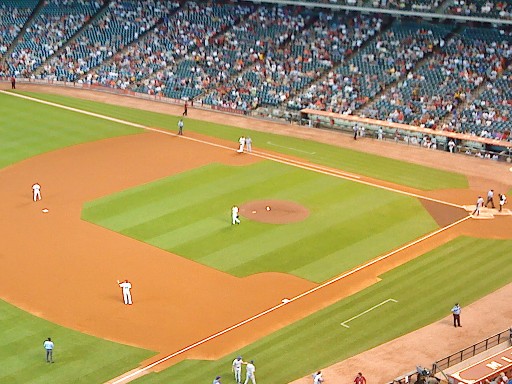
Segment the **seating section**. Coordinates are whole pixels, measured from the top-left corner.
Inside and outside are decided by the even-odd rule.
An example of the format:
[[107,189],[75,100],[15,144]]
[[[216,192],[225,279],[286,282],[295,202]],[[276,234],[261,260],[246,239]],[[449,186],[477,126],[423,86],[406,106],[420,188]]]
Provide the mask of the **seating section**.
[[[356,114],[384,120],[501,139],[510,139],[512,104],[512,32],[508,28],[478,27],[393,18],[387,16],[295,6],[266,5],[225,1],[149,0],[143,4],[137,0],[100,0],[4,0],[0,6],[0,54],[4,55],[0,75],[70,81],[186,100],[248,113],[261,107],[261,112],[288,115],[305,107],[349,114]],[[510,10],[509,2],[477,0],[449,0],[444,6],[456,13],[507,18]],[[438,0],[326,0],[323,2],[414,10],[428,10],[439,7]]]
[[[236,37],[245,43],[249,48],[249,52],[256,52],[252,56],[248,70],[232,79],[206,98],[205,103],[246,110],[260,106],[276,106],[287,101],[306,86],[316,80],[351,53],[357,45],[361,44],[375,34],[382,22],[380,18],[357,15],[324,13],[302,13],[298,15],[291,13],[289,8],[279,8],[277,12],[277,20],[264,16],[275,26],[280,20],[287,20],[288,25],[284,35],[281,31],[276,36],[290,36],[289,40],[266,41],[270,45],[264,49],[269,53],[259,52],[261,35],[255,34],[256,40],[247,42],[244,38],[253,27],[246,24],[241,31],[234,30]],[[281,17],[278,13],[285,13]]]
[[[18,35],[26,22],[34,10],[38,3],[38,0],[4,0],[0,5],[0,58],[1,60],[14,40]],[[0,74],[9,75],[8,73],[0,68]]]
[[291,107],[297,109],[308,107],[309,108],[326,109],[334,112],[350,114],[374,98],[386,87],[402,78],[413,69],[417,62],[423,59],[425,55],[430,53],[450,31],[449,27],[423,23],[395,22],[389,29],[380,34],[367,45],[338,67],[335,72],[331,72],[321,83],[315,84],[304,92]]
[[473,16],[488,17],[508,19],[508,20],[512,19],[512,4],[510,1],[502,0],[454,0],[452,5],[447,8],[447,13],[448,13],[466,16]]
[[[145,79],[136,87],[136,91],[179,99],[192,99],[200,94],[211,84],[229,77],[236,66],[235,62],[237,51],[235,42],[222,38],[224,31],[230,29],[247,15],[254,11],[254,7],[249,5],[221,4],[211,4],[200,2],[188,2],[169,21],[168,25],[170,44],[177,47],[173,58],[160,71]],[[228,44],[229,49],[225,49]]]
[[60,49],[75,32],[96,13],[103,3],[102,0],[95,1],[83,0],[46,0],[44,7],[34,19],[28,27],[14,50],[11,54],[7,61],[11,73],[25,77],[30,77],[37,68],[50,56]]
[[496,73],[496,75],[491,75],[492,80],[485,85],[485,90],[467,106],[461,111],[461,122],[467,131],[473,134],[488,138],[501,139],[509,139],[512,128],[512,69],[501,73]]
[[144,7],[140,1],[132,0],[116,0],[111,2],[105,12],[95,18],[81,33],[76,39],[65,46],[63,50],[45,64],[41,76],[62,80],[83,82],[82,78],[93,68],[99,65],[105,60],[113,57],[116,52],[124,48],[143,34],[153,28],[158,21],[164,16],[163,11],[166,7],[159,1],[153,0],[145,2]]
[[396,86],[392,88],[376,102],[374,111],[377,118],[397,122],[403,122],[430,128],[466,131],[468,127],[460,120],[457,110],[460,105],[467,101],[472,92],[486,81],[497,77],[504,69],[505,62],[512,56],[511,36],[502,35],[498,30],[477,28],[466,28],[447,42],[438,50],[422,65],[414,71],[409,72],[406,78]]

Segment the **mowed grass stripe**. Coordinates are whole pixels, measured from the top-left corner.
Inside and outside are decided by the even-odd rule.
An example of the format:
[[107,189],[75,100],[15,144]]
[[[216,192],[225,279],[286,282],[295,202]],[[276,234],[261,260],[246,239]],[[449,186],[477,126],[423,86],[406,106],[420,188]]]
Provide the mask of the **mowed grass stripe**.
[[[230,378],[232,358],[241,354],[246,360],[255,359],[259,382],[287,383],[388,341],[450,315],[450,309],[455,302],[460,302],[463,307],[512,281],[512,265],[509,261],[509,254],[512,244],[511,240],[494,240],[460,237],[381,276],[382,280],[368,288],[311,315],[217,361],[188,361],[180,363],[159,373],[152,373],[135,381],[135,384],[154,384],[166,382],[178,376],[183,384],[203,383],[217,375]],[[349,323],[349,330],[339,324],[390,298],[396,299],[399,303],[387,303]],[[451,327],[449,317],[446,326]]]
[[[375,206],[367,204],[360,209],[345,209],[345,206],[354,207],[362,203],[364,198],[360,192],[359,188],[344,188],[344,196],[335,203],[330,202],[325,210],[316,209],[304,222],[282,225],[263,225],[264,232],[260,232],[258,237],[249,236],[215,252],[200,258],[199,261],[209,265],[219,265],[232,271],[236,267],[248,262],[258,259],[261,265],[266,265],[264,258],[276,259],[270,264],[279,265],[279,259],[284,261],[291,257],[296,263],[302,258],[304,263],[309,259],[317,258],[328,248],[339,248],[347,239],[349,244],[354,240],[352,231],[347,231],[350,222],[355,228],[359,228],[359,222],[365,222],[373,211]],[[327,183],[319,182],[320,188],[314,193],[323,192],[335,194],[341,189],[339,185],[327,187]],[[381,195],[380,191],[374,189],[369,191],[369,195]],[[386,204],[387,200],[382,198],[375,201],[382,205]],[[389,198],[400,198],[395,194],[390,194]],[[320,237],[324,237],[324,241],[318,241]],[[341,241],[328,241],[337,238]],[[315,253],[311,253],[313,244]],[[285,271],[279,268],[278,271]]]
[[[147,227],[156,232],[148,234],[149,237],[162,234],[158,232],[159,227],[166,232],[166,226],[173,221],[171,216],[181,213],[179,225],[186,224],[186,220],[199,219],[205,215],[205,208],[208,208],[210,203],[229,193],[231,202],[223,208],[227,213],[233,204],[239,204],[240,195],[235,194],[245,187],[249,187],[256,183],[267,182],[273,178],[277,179],[281,178],[283,174],[295,170],[289,167],[275,167],[267,164],[252,172],[253,167],[232,167],[228,173],[225,166],[218,164],[213,164],[157,181],[135,189],[122,192],[115,197],[115,202],[108,198],[95,203],[88,213],[88,219],[131,235],[147,237],[138,230]],[[244,172],[251,172],[251,178],[243,177]],[[200,207],[201,203],[207,207]],[[129,225],[134,222],[138,224]]]
[[[126,235],[234,275],[243,276],[261,272],[276,271],[295,274],[304,278],[320,282],[401,245],[437,228],[437,224],[416,199],[342,179],[268,161],[263,161],[246,167],[237,167],[214,164],[180,174],[89,203],[83,213],[84,218]],[[231,205],[261,199],[293,200],[310,210],[309,217],[300,222],[283,225],[260,223],[242,217],[242,225],[231,226],[230,211]]]
[[115,136],[142,133],[142,130],[80,114],[74,112],[62,110],[33,102],[0,94],[0,103],[2,107],[2,114],[0,114],[0,168],[42,153],[85,142],[98,140]]
[[[243,135],[252,137],[254,147],[279,152],[293,156],[299,155],[303,158],[314,163],[336,168],[346,171],[417,188],[426,190],[456,188],[468,188],[468,181],[463,175],[413,164],[343,148],[296,138],[254,131],[186,118],[185,131],[193,131],[206,135],[233,141],[235,146],[237,138]],[[89,101],[71,98],[59,95],[41,94],[26,92],[18,92],[26,95],[88,111],[137,123],[147,126],[168,129],[175,133],[178,117]],[[54,111],[54,107],[47,107]]]
[[[226,228],[227,224],[231,223],[231,208],[233,199],[237,199],[241,195],[239,190],[235,189],[216,201],[210,199],[205,203],[198,207],[199,211],[203,208],[209,212],[211,216],[208,221],[212,226],[206,227],[203,222],[205,217],[191,217],[187,220],[181,223],[179,227],[155,237],[146,239],[147,242],[165,249],[170,249],[182,246],[187,246],[191,244],[196,246],[199,241],[211,242],[211,237],[222,236],[225,231],[227,236],[235,236],[238,242],[237,229]],[[285,196],[292,196],[298,201],[319,188],[323,187],[317,178],[310,180],[297,180],[293,182],[287,182],[287,189],[279,189],[279,195],[273,196],[277,198],[285,195],[288,190],[291,194]],[[239,231],[245,233],[249,230],[259,231],[263,234],[268,231],[272,231],[283,226],[274,226],[255,222],[250,220],[250,212],[248,217],[242,217],[243,225],[243,231]],[[260,188],[256,193],[251,200],[250,196],[251,190],[245,191],[245,201],[240,203],[257,199],[276,193],[273,186],[269,185],[268,190],[264,191]],[[178,215],[187,215],[186,211],[177,212]],[[300,182],[300,188],[293,185]],[[283,175],[280,177],[286,177],[291,175]],[[227,234],[228,229],[231,235]]]
[[[52,382],[67,384],[80,382],[89,383],[102,383],[132,367],[134,368],[144,359],[154,355],[154,352],[126,346],[90,336],[59,326],[25,312],[7,303],[0,301],[0,320],[2,324],[0,331],[0,358],[3,363],[0,378],[0,383],[17,383],[40,384]],[[50,335],[55,343],[54,359],[56,364],[47,364],[45,360],[45,353],[41,343]]]

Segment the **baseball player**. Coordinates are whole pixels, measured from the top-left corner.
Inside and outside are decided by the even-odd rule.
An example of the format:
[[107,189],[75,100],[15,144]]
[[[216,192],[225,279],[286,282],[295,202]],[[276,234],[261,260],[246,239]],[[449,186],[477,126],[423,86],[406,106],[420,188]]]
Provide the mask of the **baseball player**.
[[249,137],[248,136],[245,140],[245,143],[247,152],[252,152],[252,139]]
[[472,215],[475,215],[476,213],[477,217],[480,213],[480,208],[483,206],[484,202],[483,198],[480,196],[479,195],[476,204],[475,210],[473,211]]
[[232,225],[236,224],[240,224],[239,215],[239,209],[235,204],[232,208]]
[[178,135],[183,135],[183,130],[184,124],[183,119],[180,119],[178,122]]
[[35,202],[42,199],[41,194],[41,187],[37,182],[32,186],[33,194],[33,201]]
[[244,136],[241,136],[239,139],[239,149],[237,151],[238,153],[242,153],[244,151],[244,147],[246,142],[246,140]]
[[501,212],[503,208],[504,204],[505,204],[507,199],[505,194],[500,194],[499,197],[499,203],[500,207],[499,208],[499,212]]
[[244,363],[242,359],[242,356],[239,356],[233,361],[232,366],[232,371],[234,374],[234,376],[236,383],[241,384],[242,381],[241,380],[242,364]]
[[244,384],[248,384],[249,380],[250,378],[252,382],[254,384],[256,384],[255,373],[256,367],[255,369],[254,361],[252,360],[248,363],[244,363],[247,365],[246,368],[246,378]]
[[320,384],[324,382],[321,371],[316,372],[318,373],[313,374],[313,384]]
[[46,361],[49,363],[53,363],[53,354],[54,344],[50,337],[48,337],[47,340],[44,341],[43,346],[46,352]]
[[117,282],[118,284],[122,289],[124,304],[128,305],[132,305],[132,301],[131,292],[130,290],[132,287],[131,283],[127,280],[121,283],[118,279]]
[[213,380],[212,384],[221,384],[221,380],[220,382],[221,376],[215,376],[217,377]]

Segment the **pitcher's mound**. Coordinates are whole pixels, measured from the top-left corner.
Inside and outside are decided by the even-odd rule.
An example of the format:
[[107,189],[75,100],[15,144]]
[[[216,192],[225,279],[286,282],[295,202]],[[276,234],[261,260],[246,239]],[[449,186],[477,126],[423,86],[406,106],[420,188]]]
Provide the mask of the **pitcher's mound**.
[[275,224],[284,224],[302,221],[309,216],[309,211],[304,207],[294,202],[283,200],[260,200],[256,201],[251,201],[240,206],[240,214],[248,219],[260,222]]

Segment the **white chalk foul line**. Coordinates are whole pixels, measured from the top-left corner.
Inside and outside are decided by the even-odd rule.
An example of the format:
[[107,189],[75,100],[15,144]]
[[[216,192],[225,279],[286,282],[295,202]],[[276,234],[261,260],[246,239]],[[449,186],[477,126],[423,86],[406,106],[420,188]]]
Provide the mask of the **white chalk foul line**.
[[344,273],[292,298],[284,300],[280,303],[243,321],[233,325],[208,337],[188,346],[165,357],[116,380],[111,382],[111,384],[119,384],[130,380],[136,376],[170,359],[186,352],[207,342],[257,319],[272,312],[277,310],[282,307],[300,299],[337,282],[338,281],[392,256],[397,253],[413,246],[421,242],[461,223],[471,218],[467,216],[449,225],[439,229],[397,249],[370,261],[354,269]]
[[272,141],[267,141],[267,144],[273,146],[286,149],[293,150],[293,151],[303,153],[312,155],[317,153],[315,152],[311,152],[298,149],[291,147],[281,145],[270,142]]
[[340,324],[341,325],[344,327],[349,328],[349,326],[345,323],[347,323],[358,318],[363,315],[385,304],[389,302],[392,302],[397,303],[398,301],[390,298],[370,308],[351,318],[345,321]]
[[[362,180],[360,176],[340,171],[335,169],[308,163],[258,151],[254,151],[250,153],[245,152],[244,154],[248,154],[269,160],[324,174],[358,182],[367,185],[382,189],[409,196],[463,209],[463,206],[456,204],[424,196],[414,193],[404,191]],[[152,128],[140,124],[87,111],[27,96],[10,92],[0,91],[3,94],[28,100],[90,116],[150,131],[178,137],[184,139],[232,151],[238,150],[231,147],[186,136],[179,136],[175,133],[161,129]]]
[[[186,352],[209,341],[246,324],[280,308],[315,292],[342,279],[385,259],[393,255],[452,227],[461,223],[471,217],[467,216],[445,227],[439,229],[397,249],[387,254],[374,259],[369,262],[319,285],[290,299],[286,303],[281,303],[251,317],[190,345],[163,358],[116,380],[110,383],[117,384],[125,382],[146,371],[170,359]],[[356,181],[361,183],[407,195],[457,207],[462,207],[455,204],[450,203],[382,186],[365,181],[359,180],[359,176],[346,173],[325,167],[313,165],[262,152],[254,151],[251,155],[302,168],[338,177]],[[178,136],[174,133],[159,129],[152,128],[139,124],[120,119],[118,119],[95,113],[31,97],[0,90],[0,93],[67,110],[130,126],[173,136]],[[236,149],[226,146],[185,136],[179,136],[179,138],[193,141],[229,150],[236,151]]]

